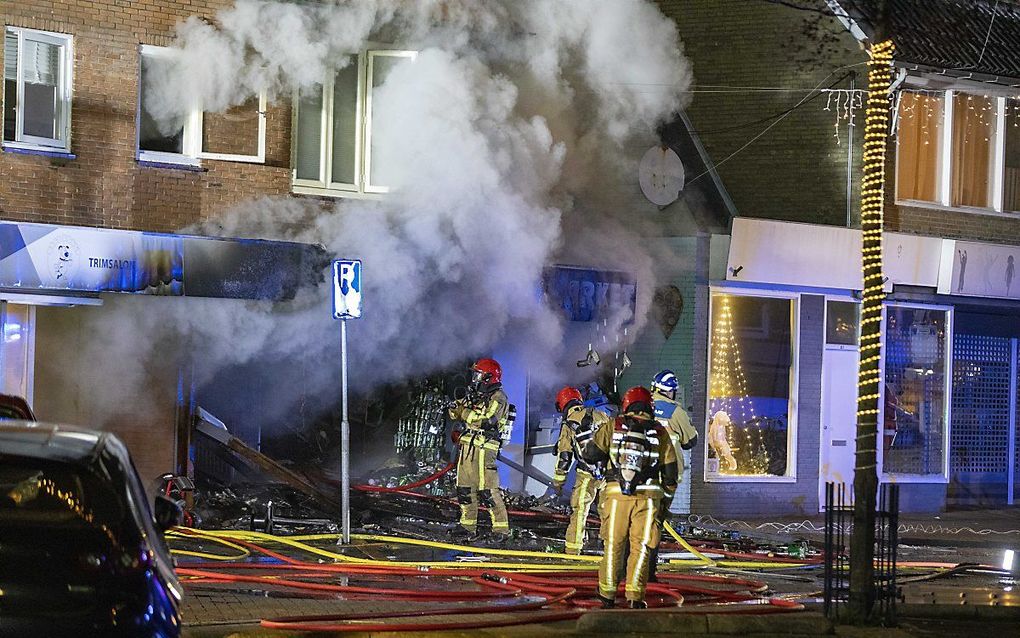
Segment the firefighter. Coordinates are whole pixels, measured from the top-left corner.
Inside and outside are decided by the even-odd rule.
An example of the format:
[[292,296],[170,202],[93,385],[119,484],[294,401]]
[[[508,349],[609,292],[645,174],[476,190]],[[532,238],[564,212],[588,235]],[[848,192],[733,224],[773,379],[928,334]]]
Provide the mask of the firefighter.
[[599,598],[604,608],[614,607],[617,587],[617,574],[625,545],[630,540],[626,569],[625,594],[631,608],[642,609],[647,606],[644,600],[651,551],[658,545],[660,537],[659,515],[662,499],[672,500],[678,481],[676,453],[666,429],[655,420],[652,395],[645,387],[633,387],[623,395],[620,416],[600,427],[585,449],[584,460],[597,467],[605,467],[606,485],[599,506],[602,523],[601,534],[604,544],[604,553],[599,572]]
[[509,419],[509,405],[507,396],[501,387],[501,367],[494,359],[482,358],[472,366],[472,378],[466,397],[454,402],[449,409],[450,418],[463,423],[463,430],[460,434],[457,464],[456,492],[461,514],[458,528],[453,531],[456,536],[478,538],[477,530],[479,503],[488,508],[492,530],[491,540],[498,542],[506,540],[509,530],[507,510],[502,497],[496,465],[496,458],[503,441],[504,429]]
[[584,461],[582,452],[598,428],[611,419],[604,412],[584,407],[581,393],[574,387],[565,387],[556,395],[555,406],[563,418],[557,446],[558,457],[552,487],[557,496],[561,496],[563,488],[572,464],[576,461],[575,481],[570,501],[572,511],[565,538],[566,554],[580,554],[584,543],[587,518],[591,505],[604,485],[603,477]]
[[[692,450],[697,441],[698,436],[685,409],[677,401],[679,382],[675,374],[667,369],[655,375],[651,386],[656,421],[665,428],[676,453],[678,478],[682,480],[685,464],[684,451]],[[658,559],[658,547],[656,546],[651,553],[649,565],[649,582],[655,582]],[[668,518],[671,499],[662,499],[659,515],[660,524]]]

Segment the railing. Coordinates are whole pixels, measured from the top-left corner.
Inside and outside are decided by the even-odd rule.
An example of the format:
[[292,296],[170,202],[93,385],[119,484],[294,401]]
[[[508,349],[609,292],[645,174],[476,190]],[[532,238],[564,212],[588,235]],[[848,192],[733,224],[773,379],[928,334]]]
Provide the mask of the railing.
[[[849,596],[850,588],[850,568],[849,543],[852,526],[854,505],[845,483],[826,483],[824,548],[825,554],[823,595],[825,616],[839,622]],[[895,484],[885,484],[880,487],[878,509],[876,513],[874,541],[875,545],[873,578],[871,587],[872,615],[886,626],[894,625],[896,618],[896,602],[900,596],[896,580],[897,575],[896,562],[898,538],[899,486]]]

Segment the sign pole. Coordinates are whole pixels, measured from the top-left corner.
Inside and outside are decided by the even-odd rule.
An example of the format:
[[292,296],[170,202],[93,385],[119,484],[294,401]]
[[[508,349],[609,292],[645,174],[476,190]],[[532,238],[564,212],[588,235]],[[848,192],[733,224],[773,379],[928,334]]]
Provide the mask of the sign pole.
[[344,544],[350,544],[350,481],[349,470],[350,448],[350,438],[348,414],[347,333],[346,320],[341,320],[341,361],[342,395],[341,448],[341,455],[342,539]]
[[347,319],[362,317],[362,295],[361,260],[338,259],[333,262],[333,318],[340,320],[341,350],[342,418],[341,423],[341,495],[341,534],[339,543],[350,544],[350,431],[348,413],[348,374]]

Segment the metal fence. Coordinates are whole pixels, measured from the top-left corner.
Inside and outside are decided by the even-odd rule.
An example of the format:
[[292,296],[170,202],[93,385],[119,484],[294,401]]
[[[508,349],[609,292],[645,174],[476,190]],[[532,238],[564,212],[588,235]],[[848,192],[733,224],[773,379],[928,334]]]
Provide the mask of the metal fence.
[[[825,616],[839,622],[849,597],[850,587],[850,575],[849,548],[853,517],[853,501],[846,484],[828,482],[826,486],[824,549],[825,553],[823,598]],[[897,583],[896,556],[898,540],[899,488],[897,484],[885,484],[880,487],[875,523],[875,558],[873,578],[870,588],[873,605],[873,616],[886,625],[895,625],[896,604],[899,594]]]

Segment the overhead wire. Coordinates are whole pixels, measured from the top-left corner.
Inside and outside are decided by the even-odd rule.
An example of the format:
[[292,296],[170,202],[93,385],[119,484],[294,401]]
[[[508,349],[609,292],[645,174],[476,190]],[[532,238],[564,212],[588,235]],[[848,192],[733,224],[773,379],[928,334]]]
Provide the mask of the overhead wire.
[[720,166],[725,163],[766,134],[770,130],[781,122],[810,98],[814,92],[818,90],[825,81],[835,73],[844,69],[867,64],[867,62],[861,62],[852,64],[844,65],[830,72],[815,86],[813,91],[805,96],[786,113],[778,117],[761,131],[730,154],[687,182],[689,184],[714,171]]

